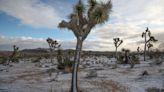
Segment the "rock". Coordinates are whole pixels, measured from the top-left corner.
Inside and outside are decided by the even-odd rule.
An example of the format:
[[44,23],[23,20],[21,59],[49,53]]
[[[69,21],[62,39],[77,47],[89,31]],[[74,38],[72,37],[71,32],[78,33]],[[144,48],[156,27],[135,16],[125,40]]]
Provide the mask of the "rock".
[[143,71],[141,75],[144,76],[149,75],[149,74],[146,70],[144,71]]
[[91,71],[87,74],[87,78],[90,78],[97,77],[97,72],[93,70]]

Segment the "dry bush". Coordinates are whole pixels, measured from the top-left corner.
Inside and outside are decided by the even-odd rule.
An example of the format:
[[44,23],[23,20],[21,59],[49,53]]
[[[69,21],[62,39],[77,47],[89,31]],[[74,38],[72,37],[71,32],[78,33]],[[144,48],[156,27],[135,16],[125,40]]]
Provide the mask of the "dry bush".
[[155,87],[150,87],[152,88],[148,88],[147,87],[146,92],[164,92],[164,89],[160,89]]

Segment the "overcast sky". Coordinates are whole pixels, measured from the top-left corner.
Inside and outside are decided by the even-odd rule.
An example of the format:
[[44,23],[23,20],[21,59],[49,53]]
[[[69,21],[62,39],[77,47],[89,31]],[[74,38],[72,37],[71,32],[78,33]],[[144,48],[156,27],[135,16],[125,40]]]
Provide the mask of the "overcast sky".
[[[66,29],[60,29],[57,27],[59,22],[62,20],[67,20],[68,15],[72,12],[72,7],[76,4],[78,0],[0,0],[0,50],[11,50],[14,44],[18,45],[21,49],[40,48],[49,48],[46,42],[46,38],[50,37],[57,40],[62,44],[62,48],[67,49],[69,48],[74,50],[75,46],[76,40],[72,32]],[[113,38],[118,37],[124,40],[124,43],[120,46],[119,50],[122,48],[127,48],[133,51],[137,51],[136,50],[139,45],[143,49],[143,43],[142,45],[143,38],[141,38],[141,34],[145,31],[146,27],[148,27],[152,33],[159,41],[154,44],[154,48],[164,49],[164,0],[112,0],[113,6],[112,12],[109,17],[110,17],[109,21],[102,25],[97,25],[92,31],[89,35],[85,42],[84,41],[83,49],[87,50],[106,51],[112,51],[115,49],[113,43]],[[81,0],[86,4],[87,0]],[[108,0],[97,0],[105,2]]]

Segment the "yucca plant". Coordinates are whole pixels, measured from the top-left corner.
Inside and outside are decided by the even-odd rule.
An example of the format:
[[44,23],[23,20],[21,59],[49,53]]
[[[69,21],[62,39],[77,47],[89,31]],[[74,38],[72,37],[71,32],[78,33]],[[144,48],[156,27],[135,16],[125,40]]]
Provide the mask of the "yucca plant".
[[121,64],[130,64],[131,68],[135,67],[134,66],[134,64],[138,64],[139,62],[138,57],[135,56],[135,54],[130,54],[130,50],[129,49],[125,49],[123,48],[121,53],[118,59],[119,60]]
[[128,64],[129,60],[129,56],[130,50],[128,49],[124,49],[123,47],[122,52],[124,55],[124,63],[127,64]]
[[[145,31],[145,32],[142,33],[142,38],[146,39],[144,40],[145,44],[144,49],[144,61],[146,61],[146,48],[148,43],[151,42],[155,42],[159,40],[156,40],[154,36],[151,36],[151,33],[148,27],[147,28]],[[148,35],[149,39],[147,41],[147,37]]]
[[49,46],[50,54],[51,63],[53,63],[53,51],[60,47],[61,46],[57,41],[50,38],[46,38],[48,39],[46,40]]
[[140,47],[137,47],[137,51],[139,57],[140,54]]
[[115,48],[115,53],[116,63],[117,65],[117,58],[118,58],[117,54],[117,50],[119,46],[123,43],[123,40],[120,40],[120,38],[114,38],[113,41],[114,39],[114,43],[116,50]]
[[137,51],[138,56],[142,54],[143,50],[139,47],[138,46]]
[[111,1],[109,1],[106,3],[99,3],[95,0],[88,0],[89,5],[87,6],[84,5],[82,1],[83,0],[79,0],[77,4],[74,6],[74,10],[73,13],[71,13],[69,17],[69,21],[68,22],[63,20],[59,25],[60,28],[66,28],[72,31],[74,34],[77,40],[76,46],[76,50],[74,60],[72,75],[71,92],[78,92],[77,83],[78,85],[77,80],[78,76],[77,75],[80,58],[80,56],[82,48],[83,42],[87,37],[88,35],[91,31],[97,24],[101,24],[108,20],[108,16],[111,12],[112,6]]
[[11,62],[10,61],[13,62],[19,62],[18,57],[19,47],[18,47],[15,45],[13,45],[13,51],[10,57],[9,56],[9,62],[8,60],[7,65]]

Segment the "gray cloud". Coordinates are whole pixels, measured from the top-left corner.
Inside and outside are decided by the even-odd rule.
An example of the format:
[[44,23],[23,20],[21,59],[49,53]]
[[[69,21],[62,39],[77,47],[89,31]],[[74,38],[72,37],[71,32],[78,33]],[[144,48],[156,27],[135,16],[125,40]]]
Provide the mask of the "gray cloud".
[[159,49],[164,50],[164,42],[159,45]]
[[[124,42],[121,46],[120,48],[125,47],[135,51],[138,46],[139,46],[143,47],[142,42],[143,44],[143,40],[141,37],[141,33],[145,30],[147,26],[149,27],[153,35],[159,40],[159,45],[164,39],[164,16],[164,0],[112,0],[113,4],[113,11],[110,16],[109,22],[105,23],[104,25],[100,25],[93,29],[89,37],[84,43],[84,49],[101,50],[114,50],[113,42],[113,38],[115,37],[119,37],[124,40]],[[47,27],[51,28],[56,26],[60,19],[60,16],[67,16],[72,8],[72,5],[68,5],[67,3],[66,7],[69,8],[70,6],[69,12],[64,11],[65,6],[64,8],[61,4],[61,7],[53,7],[53,5],[49,5],[50,3],[46,4],[42,2],[39,1],[41,0],[15,0],[13,3],[13,0],[1,0],[0,3],[0,10],[7,13],[7,14],[15,17],[21,20],[23,22],[22,23],[37,27]],[[1,46],[5,48],[5,44],[19,43],[20,42],[28,47],[27,44],[31,44],[31,42],[36,43],[35,47],[41,46],[43,47],[47,47],[47,46],[45,41],[34,41],[35,38],[29,39],[30,41],[26,40],[20,41],[16,41],[20,39],[13,40],[16,38],[14,38],[11,43],[8,39],[7,43],[2,44]],[[61,41],[62,45],[63,43],[63,48],[75,48],[75,41]],[[97,0],[100,1],[108,1],[106,0]],[[63,15],[63,12],[67,14]],[[26,7],[24,8],[19,8],[21,7]],[[14,2],[18,2],[19,3],[14,3]]]
[[[164,11],[164,1],[162,0],[148,0],[150,1],[144,0],[120,0],[112,0],[113,4],[113,11],[108,22],[94,30],[95,31],[94,34],[95,38],[101,41],[113,41],[114,36],[115,37],[119,37],[124,40],[124,43],[120,46],[128,48],[132,50],[137,50],[135,49],[139,46],[143,47],[143,40],[145,39],[141,38],[142,31],[143,33],[148,26],[151,31],[153,36],[155,36],[159,41],[160,42],[156,43],[156,47],[158,48],[158,44],[161,43],[162,40],[164,40],[164,22],[163,24],[164,18],[164,12],[161,11]],[[100,0],[103,1],[108,1],[106,0]]]
[[[40,48],[48,48],[48,43],[47,45],[46,39],[40,38],[24,37],[10,37],[0,36],[0,50],[12,50],[12,46],[14,45],[18,45],[17,46],[21,48],[19,49],[25,49]],[[111,44],[111,42],[101,41],[97,41],[93,40],[95,41],[86,40],[83,45],[83,49],[86,50],[95,50],[99,51],[103,50],[107,50],[106,48],[114,46],[112,44],[112,46],[108,44]],[[75,49],[76,45],[76,41],[74,40],[68,41],[64,40],[66,41],[55,39],[61,44],[61,48],[64,49]]]

